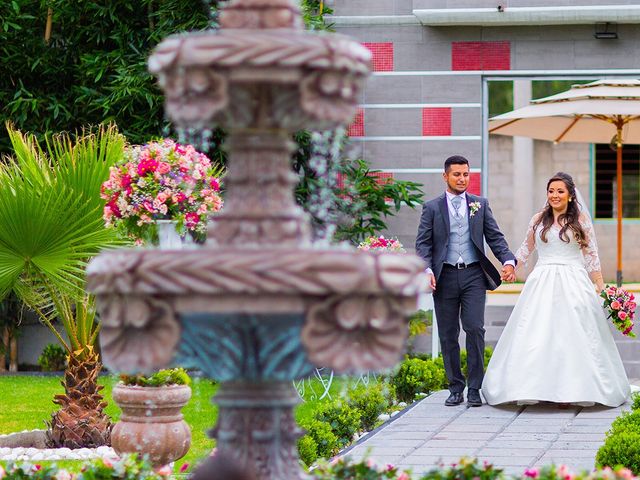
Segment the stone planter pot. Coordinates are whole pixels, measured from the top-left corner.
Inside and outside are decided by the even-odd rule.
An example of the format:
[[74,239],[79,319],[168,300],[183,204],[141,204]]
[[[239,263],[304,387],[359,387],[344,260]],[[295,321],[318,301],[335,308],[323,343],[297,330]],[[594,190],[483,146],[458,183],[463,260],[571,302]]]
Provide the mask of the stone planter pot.
[[191,398],[191,390],[189,386],[179,385],[160,387],[146,387],[118,385],[113,390],[113,399],[123,412],[119,420],[113,428],[111,435],[112,447],[119,454],[129,452],[147,454],[154,467],[168,464],[182,457],[188,452],[191,441],[191,433],[188,424],[184,421],[181,409]]

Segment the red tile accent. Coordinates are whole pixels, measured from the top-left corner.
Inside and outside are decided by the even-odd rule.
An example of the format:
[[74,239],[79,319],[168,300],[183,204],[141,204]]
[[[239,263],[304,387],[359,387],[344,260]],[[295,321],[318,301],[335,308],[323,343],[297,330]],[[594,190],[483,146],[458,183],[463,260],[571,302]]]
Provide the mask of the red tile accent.
[[351,137],[361,137],[365,136],[365,128],[364,113],[364,109],[358,108],[357,112],[352,123],[348,126],[347,131],[347,135]]
[[498,41],[494,42],[483,42],[483,49],[482,62],[483,70],[511,70],[510,60],[511,58],[510,45],[510,41]]
[[476,195],[481,195],[481,173],[470,173],[469,177],[470,177],[469,181],[470,180],[468,189],[469,193]]
[[368,48],[372,53],[372,67],[373,71],[394,71],[394,46],[392,42],[365,42],[361,44]]
[[451,107],[438,107],[436,108],[422,108],[422,136],[451,136]]
[[511,70],[510,62],[511,54],[509,41],[497,41],[493,42],[452,42],[451,55],[452,70]]

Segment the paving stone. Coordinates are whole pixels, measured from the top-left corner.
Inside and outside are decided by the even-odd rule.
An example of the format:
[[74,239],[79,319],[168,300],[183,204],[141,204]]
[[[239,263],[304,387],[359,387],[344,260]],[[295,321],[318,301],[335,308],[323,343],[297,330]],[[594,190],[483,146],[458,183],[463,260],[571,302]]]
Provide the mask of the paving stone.
[[591,458],[595,458],[597,449],[560,449],[551,448],[546,451],[545,455],[549,456],[566,457],[570,456],[576,458],[582,457]]
[[536,459],[535,455],[530,456],[509,457],[481,456],[477,457],[481,462],[486,461],[493,464],[497,467],[505,466],[518,467],[523,470]]
[[453,447],[431,447],[428,443],[424,446],[422,446],[413,451],[411,455],[421,455],[432,456],[437,455],[450,456],[456,456],[459,458],[473,455],[475,448]]
[[533,448],[497,448],[493,447],[493,444],[489,444],[490,446],[479,451],[476,456],[480,458],[491,457],[527,457],[534,458],[542,455],[545,451],[544,447],[540,446]]
[[[393,446],[402,447],[416,447],[424,443],[424,439],[410,439],[398,438],[393,440]],[[365,443],[369,446],[376,446],[389,445],[389,439],[382,437],[379,438],[367,439]]]
[[507,449],[512,448],[543,448],[547,446],[551,445],[552,441],[537,440],[533,440],[528,438],[524,439],[500,440],[498,439],[492,440],[488,446],[492,448],[503,448]]
[[530,433],[524,434],[521,432],[513,432],[503,431],[494,439],[499,440],[522,440],[527,439],[531,440],[548,441],[552,441],[559,437],[557,433]]
[[605,437],[604,433],[587,434],[571,433],[563,433],[558,436],[557,442],[568,441],[577,441],[594,442],[598,442],[602,443],[604,441]]
[[463,438],[473,440],[480,440],[478,439],[486,440],[493,437],[496,434],[492,432],[461,432],[447,431],[443,430],[437,434],[432,437],[432,439],[437,440],[452,439],[456,439]]
[[564,430],[562,426],[536,425],[513,425],[513,424],[504,429],[504,433],[511,433],[528,434],[543,433],[558,434]]
[[573,441],[555,441],[550,447],[550,449],[558,450],[573,449],[592,450],[596,450],[604,443],[601,441],[589,442]]
[[480,448],[486,443],[486,439],[474,440],[470,440],[465,438],[459,439],[452,438],[452,439],[441,440],[439,439],[432,439],[425,443],[425,446],[436,448],[440,447],[444,448],[449,447],[457,447],[466,448],[470,450],[474,450]]
[[523,419],[521,415],[512,422],[512,425],[519,425],[560,426],[568,425],[569,423],[574,421],[572,419],[564,418],[530,418],[524,418]]
[[467,424],[463,422],[455,422],[446,426],[444,430],[451,432],[497,432],[503,428],[503,424]]

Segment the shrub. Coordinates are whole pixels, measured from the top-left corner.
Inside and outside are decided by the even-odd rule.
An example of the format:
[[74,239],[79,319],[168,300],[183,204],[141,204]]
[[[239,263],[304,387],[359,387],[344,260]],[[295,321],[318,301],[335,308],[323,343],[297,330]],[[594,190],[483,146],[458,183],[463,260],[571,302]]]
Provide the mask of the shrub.
[[327,423],[314,419],[310,419],[300,423],[300,426],[307,431],[308,436],[312,438],[316,445],[317,456],[328,458],[334,455],[338,450],[338,439],[333,432],[331,426]]
[[61,371],[65,369],[66,365],[67,352],[63,347],[57,344],[47,344],[38,359],[38,363],[43,371],[49,372],[54,371]]
[[126,385],[148,387],[156,387],[172,385],[187,385],[191,383],[191,380],[187,372],[182,368],[161,370],[149,376],[141,375],[120,375],[120,381]]
[[640,411],[633,411],[631,412],[624,412],[613,421],[611,428],[608,434],[609,436],[614,435],[622,431],[631,430],[640,433]]
[[416,394],[420,392],[428,393],[436,389],[440,389],[444,378],[444,371],[437,366],[434,362],[429,360],[425,361],[418,358],[409,358],[403,361],[397,373],[391,377],[390,382],[394,386],[398,400],[406,402],[413,402]]
[[611,466],[623,466],[628,468],[636,475],[640,474],[640,431],[633,428],[630,428],[621,430],[614,434],[608,436],[603,444],[598,451],[596,457],[596,467]]
[[631,395],[632,403],[631,407],[633,411],[640,409],[640,392],[636,392]]
[[349,390],[348,395],[348,404],[353,408],[359,411],[361,415],[361,429],[368,431],[375,427],[378,416],[384,412],[390,404],[385,397],[382,383],[375,383],[367,386],[363,385],[358,386]]
[[310,466],[313,464],[318,457],[318,451],[317,453],[318,446],[314,439],[309,435],[305,435],[298,439],[297,444],[298,451],[300,459],[305,465]]
[[316,420],[327,423],[338,440],[338,445],[342,447],[348,444],[352,441],[354,434],[359,431],[361,423],[361,412],[342,401],[335,402],[328,402],[321,405],[314,414]]

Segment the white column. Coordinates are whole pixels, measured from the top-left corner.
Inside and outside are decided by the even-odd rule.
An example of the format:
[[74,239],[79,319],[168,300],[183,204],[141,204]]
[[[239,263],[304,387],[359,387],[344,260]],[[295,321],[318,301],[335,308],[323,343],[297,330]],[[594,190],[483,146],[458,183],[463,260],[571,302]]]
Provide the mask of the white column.
[[[513,142],[513,211],[512,234],[513,241],[511,247],[514,252],[523,240],[527,230],[529,220],[537,209],[534,203],[534,179],[535,171],[534,167],[533,140],[527,137],[514,137]],[[531,99],[532,89],[530,80],[515,80],[513,91],[515,109],[528,105]]]

